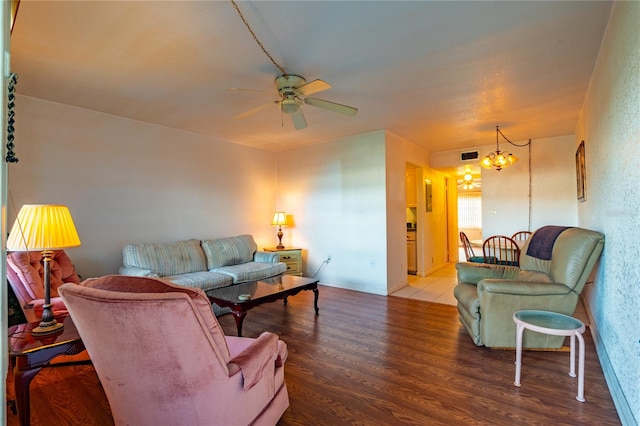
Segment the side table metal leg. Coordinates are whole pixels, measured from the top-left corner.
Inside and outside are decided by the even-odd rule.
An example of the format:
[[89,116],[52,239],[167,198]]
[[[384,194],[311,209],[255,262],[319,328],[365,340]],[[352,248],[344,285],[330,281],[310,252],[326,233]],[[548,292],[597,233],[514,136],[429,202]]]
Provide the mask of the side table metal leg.
[[516,368],[514,385],[517,387],[521,386],[520,380],[521,376],[522,346],[524,327],[524,325],[518,323],[517,327],[516,342],[516,363],[515,361]]
[[576,399],[581,402],[585,402],[584,393],[584,372],[585,350],[584,340],[581,333],[576,333],[579,341],[578,381],[578,394]]
[[568,373],[570,377],[576,377],[575,368],[575,337],[576,333],[575,333],[570,336],[570,372]]

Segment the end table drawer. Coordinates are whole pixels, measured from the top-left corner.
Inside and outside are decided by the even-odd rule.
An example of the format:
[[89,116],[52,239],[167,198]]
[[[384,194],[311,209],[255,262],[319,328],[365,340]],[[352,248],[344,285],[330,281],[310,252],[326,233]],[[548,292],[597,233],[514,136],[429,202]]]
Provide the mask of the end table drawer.
[[280,253],[279,256],[281,262],[287,262],[285,263],[293,262],[297,262],[301,260],[300,252],[291,250],[285,253]]
[[287,275],[293,275],[302,276],[302,256],[301,252],[303,250],[299,248],[287,248],[283,249],[273,248],[264,248],[264,251],[269,252],[277,252],[279,257],[279,261],[285,263],[287,267],[286,271],[282,274]]

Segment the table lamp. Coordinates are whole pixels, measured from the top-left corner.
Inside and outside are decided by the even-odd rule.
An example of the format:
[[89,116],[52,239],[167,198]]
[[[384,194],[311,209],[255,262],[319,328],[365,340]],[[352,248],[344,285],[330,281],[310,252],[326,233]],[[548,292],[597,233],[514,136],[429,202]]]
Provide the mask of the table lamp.
[[42,318],[39,326],[32,330],[32,335],[39,336],[51,334],[62,330],[63,324],[56,321],[54,317],[50,301],[50,263],[53,255],[53,251],[66,248],[80,246],[81,244],[70,213],[65,205],[24,205],[19,212],[7,240],[7,251],[38,251],[42,252],[44,268],[43,278],[45,295],[44,300]]
[[285,212],[275,212],[273,218],[272,222],[272,226],[278,226],[279,228],[277,235],[279,239],[279,244],[275,247],[278,249],[283,249],[285,248],[281,241],[283,236],[282,227],[287,225],[286,215]]

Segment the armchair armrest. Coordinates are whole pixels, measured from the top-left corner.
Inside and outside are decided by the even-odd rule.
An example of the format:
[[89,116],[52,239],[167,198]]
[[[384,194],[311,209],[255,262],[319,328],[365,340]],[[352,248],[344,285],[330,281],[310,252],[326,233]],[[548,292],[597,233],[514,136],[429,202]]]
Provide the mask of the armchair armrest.
[[159,278],[157,274],[153,273],[151,270],[135,267],[120,266],[119,271],[119,275],[137,276],[148,277]]
[[278,263],[279,261],[279,254],[276,252],[272,252],[256,251],[254,254],[254,261],[258,262],[269,263]]
[[572,290],[564,284],[554,283],[540,283],[511,280],[493,279],[484,279],[478,283],[478,293],[482,298],[482,293],[493,293],[515,295],[528,295],[537,296],[560,295],[569,293]]
[[470,284],[478,284],[481,280],[488,279],[514,279],[520,271],[520,268],[512,266],[508,266],[488,264],[481,264],[460,262],[456,264],[458,278],[458,282],[462,282]]
[[278,336],[272,333],[264,332],[253,343],[228,362],[228,369],[231,375],[239,368],[242,372],[245,392],[249,390],[262,379],[264,373],[270,370],[272,375],[275,368],[275,363],[278,352]]

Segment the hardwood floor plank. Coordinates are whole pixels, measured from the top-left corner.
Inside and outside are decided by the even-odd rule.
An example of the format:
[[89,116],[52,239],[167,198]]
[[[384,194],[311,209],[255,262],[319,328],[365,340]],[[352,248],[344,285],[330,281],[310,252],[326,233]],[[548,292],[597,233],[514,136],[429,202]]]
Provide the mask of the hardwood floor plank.
[[[602,373],[590,334],[586,332],[585,403],[576,402],[577,379],[568,376],[569,352],[523,352],[522,388],[514,387],[515,351],[493,350],[475,346],[458,320],[456,307],[396,297],[377,296],[320,285],[319,316],[313,312],[313,292],[303,292],[290,298],[286,307],[280,301],[260,306],[250,311],[244,322],[243,335],[256,338],[262,331],[276,332],[288,345],[289,353],[284,372],[291,403],[278,425],[505,425],[616,425],[620,423]],[[32,383],[32,425],[108,425],[113,423],[106,398],[91,366],[45,368]],[[235,322],[229,314],[218,319],[226,333],[236,335]],[[8,426],[17,425],[17,417],[8,412]]]

